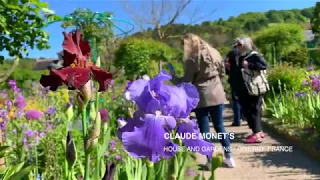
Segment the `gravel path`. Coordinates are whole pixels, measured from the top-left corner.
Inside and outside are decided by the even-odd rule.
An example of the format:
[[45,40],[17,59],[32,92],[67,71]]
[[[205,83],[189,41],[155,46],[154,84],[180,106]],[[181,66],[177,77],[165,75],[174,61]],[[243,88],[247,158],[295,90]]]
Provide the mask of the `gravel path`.
[[[320,180],[320,163],[311,159],[303,152],[293,146],[292,152],[274,152],[266,150],[272,146],[290,146],[290,144],[286,143],[279,137],[277,137],[269,132],[265,132],[266,136],[262,144],[254,145],[248,145],[243,143],[243,140],[250,132],[245,121],[243,122],[241,127],[231,127],[232,111],[228,106],[225,110],[225,125],[227,129],[227,132],[234,132],[236,138],[232,140],[233,156],[236,162],[237,168],[232,168],[220,167],[216,172],[216,180],[247,180],[251,179],[260,180],[269,180],[273,179],[280,180],[311,180],[313,179]],[[205,164],[206,160],[205,156],[197,155],[197,161],[201,170],[201,165]],[[210,172],[204,171],[207,180],[210,176]],[[222,148],[219,142],[214,144],[218,148]],[[211,132],[215,132],[213,128],[211,128]]]

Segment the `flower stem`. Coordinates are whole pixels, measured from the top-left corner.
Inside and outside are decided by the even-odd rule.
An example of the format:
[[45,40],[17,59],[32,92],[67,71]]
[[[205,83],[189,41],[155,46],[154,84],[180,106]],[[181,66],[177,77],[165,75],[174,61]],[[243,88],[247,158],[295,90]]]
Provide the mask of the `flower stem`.
[[82,109],[82,121],[83,133],[83,137],[85,153],[85,175],[84,180],[89,180],[89,175],[90,171],[89,173],[90,167],[90,155],[86,150],[87,133],[87,120],[86,105],[85,108]]
[[[64,142],[63,140],[63,144],[65,153],[65,177],[68,178],[68,172],[69,174],[68,170],[69,171],[68,167],[68,163],[66,158],[67,154],[67,149],[66,142],[67,144],[66,139]],[[66,123],[65,135],[67,138],[68,132],[68,123]]]
[[147,161],[147,180],[153,180],[154,167],[154,163],[148,160]]
[[35,179],[37,179],[38,175],[38,157],[37,146],[35,146],[35,162],[36,166],[35,171]]
[[[188,152],[186,151],[187,152],[182,152],[182,162],[178,164],[181,166],[179,167],[178,180],[183,180],[184,178],[185,164],[186,160],[188,157]],[[180,151],[179,153],[181,153]]]
[[[101,167],[100,167],[101,165],[100,160],[101,154],[99,148],[99,146],[97,146],[96,149],[96,167],[95,169],[96,177],[101,179],[100,174]],[[97,90],[96,92],[95,107],[96,113],[97,115],[99,111],[100,95],[100,94]],[[96,85],[97,88],[98,86],[98,84],[94,84]]]

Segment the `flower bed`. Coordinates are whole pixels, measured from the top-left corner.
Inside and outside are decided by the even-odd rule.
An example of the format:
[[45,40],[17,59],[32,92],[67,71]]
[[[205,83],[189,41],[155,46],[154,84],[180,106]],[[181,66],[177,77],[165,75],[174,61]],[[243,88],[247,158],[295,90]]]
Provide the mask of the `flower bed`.
[[[0,100],[0,120],[2,139],[0,139],[0,173],[1,179],[19,179],[23,178],[36,179],[64,179],[68,180],[81,179],[88,180],[93,179],[146,180],[175,179],[179,180],[188,179],[203,179],[192,170],[196,165],[190,154],[197,152],[212,158],[212,175],[210,179],[214,179],[214,170],[222,164],[223,154],[213,154],[213,144],[209,143],[198,137],[194,139],[173,140],[165,138],[164,133],[198,133],[199,130],[194,120],[189,117],[190,111],[196,107],[200,97],[195,87],[188,83],[177,86],[171,86],[163,83],[170,80],[171,76],[164,71],[149,80],[141,79],[125,85],[111,79],[112,75],[99,68],[97,63],[88,62],[90,48],[86,42],[82,40],[79,32],[65,34],[64,47],[64,67],[60,69],[52,69],[49,75],[43,75],[40,81],[42,87],[35,83],[29,97],[22,92],[13,80],[8,82],[11,89],[2,92]],[[175,148],[179,147],[190,148],[190,150],[178,151],[166,151],[165,147]],[[57,89],[64,84],[68,89]],[[195,146],[200,147],[200,151],[195,151]],[[202,147],[210,147],[206,152]]]
[[[290,142],[296,145],[310,154],[315,159],[319,160],[320,150],[320,85],[319,87],[320,81],[318,73],[312,69],[305,70],[305,74],[300,83],[301,88],[297,89],[287,89],[286,84],[282,84],[279,82],[278,92],[276,92],[272,89],[266,101],[266,115],[269,119],[263,122],[266,127],[271,129],[278,134],[282,136]],[[299,87],[299,85],[295,85],[295,87]]]
[[301,149],[307,153],[310,157],[316,160],[320,161],[320,143],[319,139],[311,139],[311,140],[302,136],[298,136],[293,133],[291,128],[291,131],[281,125],[279,122],[265,119],[262,122],[263,127],[279,136],[284,138],[287,142]]

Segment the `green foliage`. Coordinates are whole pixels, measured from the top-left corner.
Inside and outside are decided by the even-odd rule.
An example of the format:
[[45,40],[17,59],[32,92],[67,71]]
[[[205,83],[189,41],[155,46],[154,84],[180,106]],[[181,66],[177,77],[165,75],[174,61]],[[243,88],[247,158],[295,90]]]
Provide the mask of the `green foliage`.
[[[42,74],[46,74],[47,73],[46,70],[40,71],[33,71],[32,69],[35,61],[33,60],[31,61],[27,59],[23,59],[19,64],[14,70],[12,74],[10,75],[8,79],[11,79],[16,80],[16,81],[18,85],[24,87],[22,88],[28,89],[32,88],[31,83],[33,81],[39,81],[41,77]],[[0,72],[5,72],[9,70],[7,69],[10,69],[12,65],[12,61],[5,61],[5,62],[0,68]],[[1,88],[6,88],[6,84],[4,87],[2,84]]]
[[85,40],[91,43],[92,53],[93,62],[95,62],[97,57],[100,55],[101,67],[106,67],[109,71],[112,65],[111,61],[112,61],[114,57],[113,55],[116,48],[118,44],[118,39],[114,38],[113,26],[112,22],[108,18],[113,14],[109,12],[105,12],[97,14],[91,10],[86,8],[77,8],[70,14],[67,16],[72,17],[70,20],[65,21],[62,25],[63,28],[72,27],[77,28],[81,30]]
[[269,70],[268,73],[268,79],[270,86],[270,87],[274,89],[275,93],[280,93],[280,89],[299,91],[303,88],[302,84],[302,80],[306,77],[306,75],[304,70],[298,67],[293,66],[286,64],[278,64],[280,65],[276,65]]
[[312,20],[311,18],[312,27],[312,31],[317,34],[319,35],[320,31],[320,2],[317,2],[314,10]]
[[313,64],[314,65],[319,67],[320,65],[320,50],[313,50],[309,51],[310,56]]
[[[72,27],[78,28],[81,30],[85,40],[88,41],[95,39],[97,44],[101,45],[100,44],[105,38],[109,39],[109,38],[113,37],[112,22],[108,19],[100,19],[97,21],[95,12],[89,9],[85,8],[77,8],[79,9],[75,9],[71,14],[67,15],[73,18],[72,19],[64,21],[62,25],[63,28]],[[102,16],[109,17],[113,14],[109,12],[104,12]]]
[[158,70],[155,67],[155,63],[157,63],[161,60],[163,62],[167,62],[171,61],[175,59],[181,54],[176,50],[163,43],[150,39],[144,39],[130,38],[123,41],[119,48],[116,52],[115,66],[119,68],[123,68],[125,72],[125,75],[134,78],[135,75],[140,76],[144,74],[153,75],[157,74]]
[[51,10],[48,9],[48,3],[37,0],[25,1],[27,0],[15,0],[9,1],[5,0],[1,0],[0,3],[0,51],[7,50],[10,56],[17,56],[22,57],[22,52],[27,53],[27,48],[31,47],[32,50],[35,46],[39,49],[49,49],[48,41],[49,35],[42,29],[48,21],[50,21],[60,18],[57,16],[53,15]]
[[270,54],[274,57],[279,61],[281,56],[289,52],[298,46],[300,46],[304,41],[305,40],[304,31],[302,27],[296,24],[276,24],[274,25],[269,27],[261,31],[257,32],[257,33],[254,39],[255,43],[264,54]]
[[218,47],[217,49],[220,53],[222,57],[224,57],[231,51],[231,47],[225,46],[221,46],[223,47]]
[[311,93],[310,91],[301,93],[298,97],[296,91],[287,91],[284,89],[282,89],[281,93],[272,92],[272,96],[269,97],[267,101],[267,112],[272,118],[272,122],[275,123],[274,125],[281,128],[286,132],[301,139],[302,140],[307,143],[310,142],[310,144],[316,144],[320,133],[320,127],[319,114],[320,110],[319,106],[320,102],[320,94]]
[[[2,180],[13,180],[26,178],[28,175],[35,167],[34,165],[27,165],[25,164],[27,163],[23,162],[21,163],[4,168],[6,169],[1,169],[0,176]],[[13,152],[10,146],[0,146],[0,150],[1,158],[5,157],[4,156],[4,155],[8,155]]]
[[[285,23],[304,24],[310,22],[310,17],[312,14],[314,8],[307,8],[300,10],[296,9],[290,10],[279,10],[281,11],[271,10],[263,13],[261,12],[250,12],[241,14],[236,17],[231,17],[227,20],[219,19],[215,21],[206,21],[199,24],[194,25],[176,24],[171,25],[167,29],[168,38],[166,39],[166,43],[174,47],[178,44],[181,39],[186,32],[191,32],[201,36],[202,37],[215,47],[230,46],[234,43],[235,38],[242,34],[250,34],[262,30],[268,27],[272,23]],[[152,37],[152,28],[143,33],[140,32],[135,34],[135,36],[140,37]]]
[[305,47],[299,47],[291,51],[282,58],[282,62],[303,67],[306,67],[308,65],[309,59],[308,49]]

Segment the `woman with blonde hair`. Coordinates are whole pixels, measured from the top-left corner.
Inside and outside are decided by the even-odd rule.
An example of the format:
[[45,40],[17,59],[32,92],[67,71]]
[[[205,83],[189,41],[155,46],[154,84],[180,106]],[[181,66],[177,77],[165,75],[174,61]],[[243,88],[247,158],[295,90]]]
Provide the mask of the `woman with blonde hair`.
[[[198,36],[194,34],[189,33],[184,36],[183,44],[184,42],[184,77],[178,79],[173,73],[173,82],[177,84],[183,82],[189,82],[196,86],[199,93],[200,99],[198,106],[194,111],[196,115],[201,133],[210,133],[209,118],[209,114],[213,122],[214,127],[217,133],[226,133],[223,120],[223,116],[224,104],[226,100],[225,94],[222,82],[225,72],[224,64],[221,56],[219,52]],[[230,138],[228,135],[219,140],[224,148],[225,157],[224,162],[228,167],[235,167],[235,163],[231,155]],[[210,158],[208,158],[208,166],[210,169]],[[206,140],[210,141],[212,140],[208,139]]]
[[[262,115],[262,107],[263,97],[266,92],[268,88],[266,77],[263,78],[264,82],[259,83],[259,87],[256,83],[250,83],[251,80],[256,79],[251,76],[254,74],[259,74],[259,76],[264,75],[263,72],[266,70],[267,66],[265,59],[257,52],[254,44],[250,37],[242,36],[236,40],[236,46],[239,51],[239,55],[236,59],[238,65],[238,69],[234,75],[236,86],[235,93],[239,101],[244,114],[247,120],[249,128],[252,130],[253,134],[247,137],[245,143],[261,143],[264,137],[264,133],[262,131],[261,121]],[[250,84],[255,84],[255,87],[251,87]],[[257,91],[253,92],[255,88]]]

